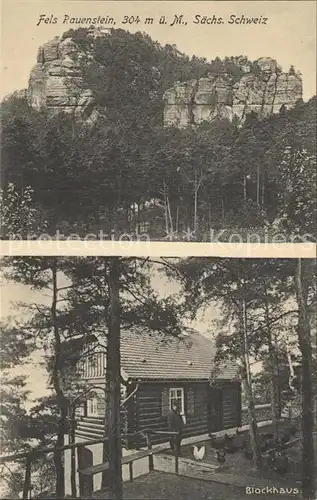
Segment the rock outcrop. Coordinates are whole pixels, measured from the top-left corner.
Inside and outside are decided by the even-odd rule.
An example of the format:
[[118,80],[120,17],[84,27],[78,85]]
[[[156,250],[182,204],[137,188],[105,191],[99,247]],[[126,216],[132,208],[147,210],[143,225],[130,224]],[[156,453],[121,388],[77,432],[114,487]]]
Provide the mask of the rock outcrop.
[[251,70],[251,66],[245,64],[241,66],[242,76],[237,82],[231,76],[225,73],[218,75],[211,74],[206,77],[182,83],[178,83],[173,87],[165,92],[163,99],[164,103],[164,124],[182,127],[190,125],[199,125],[205,121],[211,122],[216,118],[227,118],[231,121],[235,115],[242,124],[247,114],[253,111],[261,118],[280,111],[282,104],[288,109],[294,105],[298,99],[302,98],[302,80],[300,74],[293,73],[283,73],[274,59],[264,57],[257,60],[255,66],[257,70],[255,74]]
[[[241,61],[239,80],[226,73],[210,74],[206,77],[176,84],[165,92],[163,97],[164,115],[164,124],[177,126],[198,125],[205,121],[210,122],[216,118],[227,118],[231,121],[235,115],[242,123],[247,114],[253,111],[261,118],[279,111],[282,105],[291,108],[302,95],[302,81],[300,75],[293,72],[283,73],[275,60],[270,58],[260,58],[254,64],[247,62],[244,57]],[[99,115],[92,91],[83,85],[83,67],[93,63],[93,49],[96,38],[109,36],[109,29],[93,28],[88,33],[88,45],[85,50],[70,37],[56,37],[39,48],[36,65],[31,69],[27,94],[29,103],[38,110],[45,106],[49,110],[70,112],[89,123],[93,123]]]
[[[71,112],[88,122],[94,122],[98,115],[92,91],[83,87],[83,74],[82,70],[83,64],[88,64],[92,59],[92,55],[87,51],[83,51],[71,38],[55,37],[54,39],[46,43],[38,49],[37,63],[31,71],[29,80],[28,93],[28,100],[30,104],[38,110],[45,106],[53,111],[60,111]],[[92,40],[100,36],[108,36],[108,30],[95,29],[88,32]]]

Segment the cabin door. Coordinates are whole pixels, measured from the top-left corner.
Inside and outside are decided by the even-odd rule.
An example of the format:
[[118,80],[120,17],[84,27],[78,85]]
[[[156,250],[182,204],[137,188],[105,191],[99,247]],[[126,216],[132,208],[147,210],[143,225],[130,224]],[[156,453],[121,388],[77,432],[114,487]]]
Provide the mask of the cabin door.
[[216,388],[212,387],[208,387],[208,432],[210,433],[218,431],[223,428],[223,417],[222,419],[223,414],[222,393],[221,389]]

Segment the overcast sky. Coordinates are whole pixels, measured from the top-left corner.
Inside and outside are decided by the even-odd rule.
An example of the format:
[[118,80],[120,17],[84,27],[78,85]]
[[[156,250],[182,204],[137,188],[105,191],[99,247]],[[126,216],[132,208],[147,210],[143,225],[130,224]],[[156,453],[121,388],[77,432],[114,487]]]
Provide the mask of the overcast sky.
[[[79,27],[74,25],[63,23],[65,15],[80,17],[110,16],[116,19],[116,28],[127,28],[121,22],[125,15],[139,15],[141,23],[129,26],[129,31],[145,31],[154,39],[163,44],[176,44],[181,51],[191,55],[203,56],[209,60],[218,57],[246,54],[252,61],[263,56],[274,57],[286,72],[292,64],[303,73],[304,85],[304,99],[306,100],[316,93],[316,3],[312,1],[215,1],[196,2],[188,1],[159,1],[133,2],[117,1],[113,2],[88,0],[76,1],[28,1],[3,0],[2,5],[1,54],[2,80],[0,97],[18,89],[27,88],[29,72],[36,62],[37,49],[40,45],[69,29]],[[250,25],[231,25],[227,23],[231,15],[268,18],[266,24]],[[224,19],[224,25],[197,25],[192,22],[196,14],[212,17],[213,14]],[[56,24],[37,24],[41,14],[58,18]],[[184,16],[187,25],[170,26],[175,14]],[[161,15],[165,15],[168,21],[167,25],[161,25],[157,22]],[[154,25],[144,24],[145,17],[154,17]]]

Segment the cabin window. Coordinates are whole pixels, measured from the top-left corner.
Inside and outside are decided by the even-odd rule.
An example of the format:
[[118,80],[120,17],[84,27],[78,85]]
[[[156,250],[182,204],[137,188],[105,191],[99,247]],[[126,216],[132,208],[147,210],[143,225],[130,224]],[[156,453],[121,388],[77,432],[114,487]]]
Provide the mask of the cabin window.
[[169,409],[172,409],[172,406],[176,404],[179,408],[181,413],[185,413],[184,408],[184,389],[182,388],[170,388],[169,391]]
[[87,416],[98,416],[98,401],[97,397],[93,397],[87,401]]

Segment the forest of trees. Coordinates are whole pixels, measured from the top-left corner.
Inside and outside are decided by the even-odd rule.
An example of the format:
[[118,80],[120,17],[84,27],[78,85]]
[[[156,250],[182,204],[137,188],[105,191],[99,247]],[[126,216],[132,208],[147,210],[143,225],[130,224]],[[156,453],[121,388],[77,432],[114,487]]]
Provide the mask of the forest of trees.
[[[252,112],[241,127],[236,121],[219,120],[196,127],[179,130],[173,127],[163,128],[163,92],[177,82],[225,71],[234,79],[240,77],[241,57],[217,58],[210,62],[194,56],[190,58],[178,52],[175,46],[161,46],[142,33],[132,35],[122,30],[113,30],[112,35],[95,41],[93,49],[93,63],[83,69],[84,79],[83,86],[92,89],[101,116],[92,129],[75,120],[73,116],[61,114],[53,116],[44,109],[37,111],[31,108],[23,97],[13,95],[2,102],[2,135],[1,148],[3,197],[10,183],[14,185],[18,195],[27,188],[33,189],[33,199],[39,218],[47,221],[50,235],[57,231],[82,234],[100,229],[106,232],[146,232],[155,239],[172,234],[177,240],[190,228],[195,239],[208,238],[210,229],[278,229],[292,232],[292,219],[306,221],[300,232],[315,235],[316,97],[306,103],[300,102],[291,110],[281,109],[280,113],[259,121]],[[87,30],[81,29],[64,35],[73,37],[84,51],[88,47]],[[256,71],[255,64],[250,62],[251,67]]]
[[[37,402],[28,413],[24,410],[25,394],[23,378],[10,377],[10,373],[3,377],[1,389],[2,420],[1,427],[5,453],[48,445],[62,447],[69,428],[71,403],[83,390],[79,382],[64,386],[64,375],[79,354],[65,350],[65,340],[76,339],[83,344],[92,331],[103,333],[107,343],[107,416],[105,422],[105,436],[112,436],[106,452],[114,478],[112,489],[113,498],[122,498],[122,478],[118,468],[121,454],[121,440],[118,431],[120,395],[120,331],[125,326],[139,325],[158,333],[177,336],[205,309],[216,303],[221,307],[221,322],[210,323],[210,328],[217,343],[219,362],[230,358],[240,366],[240,376],[249,410],[250,432],[255,465],[260,470],[265,467],[259,446],[254,389],[259,380],[267,387],[271,408],[274,436],[279,438],[282,410],[287,403],[301,401],[301,431],[300,436],[302,452],[302,490],[304,499],[314,500],[314,433],[316,429],[317,340],[314,313],[316,305],[316,267],[314,261],[297,259],[231,259],[207,258],[167,259],[120,257],[19,257],[6,260],[4,270],[9,279],[42,291],[47,297],[46,305],[34,303],[26,304],[24,320],[12,319],[1,327],[2,369],[18,366],[36,349],[42,349],[52,395]],[[32,468],[34,493],[56,491],[56,498],[63,498],[65,473],[62,453],[56,452],[53,459],[35,460]],[[164,279],[178,280],[180,287],[180,293],[162,298],[151,286],[151,274],[156,271],[163,273]],[[24,462],[18,470],[2,469],[3,478],[7,481],[9,491],[22,491]],[[250,360],[264,363],[262,372],[255,377],[250,368]],[[293,366],[297,362],[301,367],[301,376],[296,382],[293,377]],[[210,383],[214,384],[214,375],[211,370]]]
[[[282,410],[285,405],[300,400],[301,408],[302,490],[304,499],[314,500],[314,439],[316,441],[317,410],[316,391],[317,384],[316,287],[316,262],[308,259],[237,259],[205,258],[166,259],[127,257],[9,257],[2,262],[4,275],[12,282],[22,283],[45,294],[47,303],[42,305],[35,303],[25,304],[25,316],[13,318],[1,327],[1,366],[3,370],[1,390],[1,429],[5,452],[24,450],[49,444],[58,447],[63,446],[65,434],[69,429],[69,409],[73,400],[82,389],[78,383],[70,393],[63,383],[65,370],[73,362],[63,347],[68,339],[77,338],[83,343],[89,334],[97,331],[102,332],[107,340],[107,407],[109,411],[105,420],[105,435],[109,436],[109,428],[113,430],[111,443],[106,451],[114,481],[110,486],[114,498],[122,499],[122,478],[118,468],[120,462],[121,444],[118,434],[118,406],[120,402],[120,333],[122,327],[136,325],[177,337],[188,324],[216,302],[221,308],[221,321],[209,324],[218,348],[218,360],[233,359],[240,367],[240,375],[249,411],[250,432],[255,465],[259,470],[263,467],[258,438],[257,422],[254,410],[256,386],[260,383],[270,390],[261,396],[270,400],[274,435],[278,437]],[[44,349],[44,362],[53,396],[43,398],[27,413],[23,407],[28,395],[25,390],[25,378],[10,376],[10,369],[21,364],[37,348]],[[32,466],[34,487],[38,493],[56,491],[56,498],[64,498],[64,468],[62,454],[56,451],[53,459],[36,460]],[[178,281],[181,291],[163,298],[152,288],[151,277],[157,267],[169,279]],[[23,462],[18,469],[12,470],[2,467],[2,474],[12,492],[23,486]],[[23,216],[31,229],[37,218],[28,195],[22,199]],[[19,209],[14,207],[14,196],[8,219],[12,224],[7,230],[14,231]],[[263,363],[263,372],[254,377],[250,368],[251,359]],[[300,380],[295,381],[293,366],[297,363],[301,368]],[[210,384],[215,380],[211,371]]]

